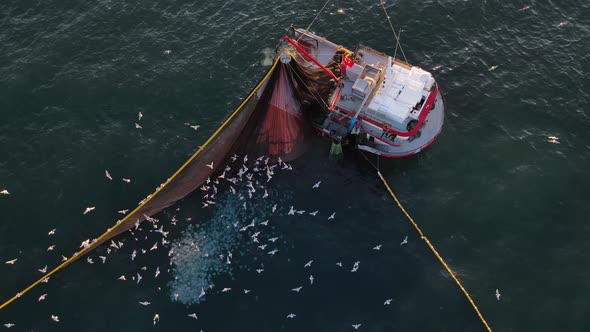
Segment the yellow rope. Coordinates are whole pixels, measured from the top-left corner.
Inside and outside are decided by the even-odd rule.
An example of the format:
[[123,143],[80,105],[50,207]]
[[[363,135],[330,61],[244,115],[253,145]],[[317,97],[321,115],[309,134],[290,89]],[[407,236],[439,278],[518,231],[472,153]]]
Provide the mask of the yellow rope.
[[[277,57],[272,66],[251,92],[240,104],[236,109],[221,125],[209,138],[162,186],[161,186],[140,205],[109,229],[92,243],[98,243],[114,231],[134,214],[144,206],[164,188],[168,184],[199,155],[199,154],[219,133],[239,112],[258,90],[271,74],[278,63],[279,57]],[[0,306],[0,311],[5,307],[60,270],[72,262],[79,257],[94,249],[93,245],[92,245],[83,249],[72,256],[38,280],[2,304]]]
[[428,246],[448,272],[462,291],[470,303],[484,325],[489,332],[493,332],[491,328],[486,321],[473,300],[465,288],[438,252],[433,245],[424,234],[418,225],[409,214],[405,209],[384,178],[378,170],[377,172],[378,175],[388,191],[397,204],[400,209],[405,215],[419,233],[421,238],[425,241]]

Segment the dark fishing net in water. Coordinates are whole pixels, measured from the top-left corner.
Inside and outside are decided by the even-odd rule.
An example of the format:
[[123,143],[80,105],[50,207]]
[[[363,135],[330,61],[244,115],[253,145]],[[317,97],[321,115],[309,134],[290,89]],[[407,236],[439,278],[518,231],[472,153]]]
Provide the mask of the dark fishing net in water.
[[249,155],[253,158],[263,156],[274,162],[280,159],[287,161],[295,158],[305,151],[305,143],[311,129],[302,112],[302,105],[314,100],[333,84],[322,77],[326,75],[312,69],[301,67],[296,60],[286,64],[279,62],[278,57],[268,71],[238,107],[221,126],[182,167],[140,203],[138,207],[132,211],[106,232],[39,280],[3,304],[0,309],[78,258],[87,254],[105,242],[122,233],[136,226],[141,222],[163,210],[188,195],[204,183],[216,172],[224,172],[229,158],[235,153],[242,155]]

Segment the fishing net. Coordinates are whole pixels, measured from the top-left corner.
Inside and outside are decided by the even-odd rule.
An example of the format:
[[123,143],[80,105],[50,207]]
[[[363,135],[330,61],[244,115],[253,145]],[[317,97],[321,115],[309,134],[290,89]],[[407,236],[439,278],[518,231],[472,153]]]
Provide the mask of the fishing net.
[[[273,161],[282,160],[286,161],[294,159],[305,151],[305,138],[310,136],[311,128],[302,110],[302,106],[317,102],[333,84],[325,73],[311,68],[305,68],[296,61],[283,63],[277,58],[267,72],[236,109],[201,147],[169,178],[157,188],[155,192],[145,198],[137,207],[104,233],[43,277],[0,306],[2,308],[77,259],[87,254],[105,242],[130,229],[185,197],[203,184],[216,172],[227,171],[226,161],[234,154],[247,155],[254,157],[263,156]],[[337,63],[330,63],[330,67],[337,69]]]

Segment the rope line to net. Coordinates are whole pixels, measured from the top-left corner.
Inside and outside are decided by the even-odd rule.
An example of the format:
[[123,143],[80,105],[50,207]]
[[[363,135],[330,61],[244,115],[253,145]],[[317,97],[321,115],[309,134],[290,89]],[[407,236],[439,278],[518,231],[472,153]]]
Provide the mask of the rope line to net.
[[91,243],[91,245],[77,252],[58,266],[30,285],[0,305],[0,310],[1,310],[14,301],[68,265],[82,255],[87,253],[95,248],[94,243],[98,243],[114,231],[134,214],[143,207],[165,187],[200,154],[203,150],[225,127],[239,112],[244,106],[254,95],[268,78],[276,67],[279,61],[279,57],[276,57],[274,63],[264,76],[250,93],[240,104],[235,110],[220,126],[198,150],[162,185],[152,194],[131,212]]
[[424,240],[430,249],[444,267],[463,293],[475,311],[481,321],[489,332],[492,332],[492,330],[467,290],[462,284],[450,267],[446,262],[423,232],[419,226],[409,214],[391,188],[377,166],[369,160],[361,150],[359,150],[363,156],[375,169],[379,178],[383,183],[389,193],[396,203],[399,208],[411,223],[419,234],[422,240]]

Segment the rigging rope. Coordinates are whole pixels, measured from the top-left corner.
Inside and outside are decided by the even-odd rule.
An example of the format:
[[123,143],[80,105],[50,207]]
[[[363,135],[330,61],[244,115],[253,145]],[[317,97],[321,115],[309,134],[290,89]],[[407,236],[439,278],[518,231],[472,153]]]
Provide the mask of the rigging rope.
[[0,305],[0,311],[2,309],[59,271],[71,263],[78,258],[95,248],[94,243],[98,243],[112,233],[130,217],[144,206],[175,178],[180,172],[190,164],[192,160],[196,158],[205,148],[228,124],[240,111],[259,89],[269,77],[279,62],[279,57],[277,57],[272,66],[251,92],[240,104],[235,110],[208,139],[167,181],[137,207],[99,237],[92,241],[91,245],[77,252],[71,257],[20,292],[15,295],[11,298]]
[[309,31],[309,30],[313,24],[325,8],[329,2],[331,0],[327,0],[321,9],[318,13],[314,18],[312,21],[305,30]]
[[399,47],[405,62],[408,63],[408,62],[400,42],[401,28],[399,34],[397,34],[395,30],[385,7],[384,4],[383,0],[379,0],[382,7],[386,16],[388,22],[391,28],[393,33],[396,40],[396,44],[394,54],[394,61],[396,60],[395,59],[398,47]]
[[[466,289],[459,280],[449,266],[438,252],[434,246],[422,231],[419,226],[408,213],[387,182],[376,165],[369,160],[361,150],[359,150],[365,159],[377,170],[377,174],[389,193],[403,213],[412,224],[420,236],[422,240],[424,240],[430,249],[444,267],[468,300],[481,321],[489,332],[493,332],[485,319],[472,298]],[[377,156],[377,164],[379,160],[379,156]]]

